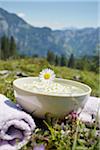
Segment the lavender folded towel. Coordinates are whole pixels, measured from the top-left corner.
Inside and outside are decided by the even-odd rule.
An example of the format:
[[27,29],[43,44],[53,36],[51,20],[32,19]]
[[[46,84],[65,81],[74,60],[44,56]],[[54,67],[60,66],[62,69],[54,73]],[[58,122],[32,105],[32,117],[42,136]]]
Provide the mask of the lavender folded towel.
[[93,118],[97,118],[95,117],[98,116],[99,125],[100,127],[100,98],[94,97],[90,97],[87,101],[82,111],[79,116],[79,119],[83,121],[83,122],[87,122],[92,123],[93,122]]
[[6,97],[4,95],[0,94],[0,150],[17,150],[19,149],[29,141],[27,140],[29,140],[33,130],[34,130],[35,126],[35,124],[33,120],[30,115],[29,115],[21,110],[13,103]]

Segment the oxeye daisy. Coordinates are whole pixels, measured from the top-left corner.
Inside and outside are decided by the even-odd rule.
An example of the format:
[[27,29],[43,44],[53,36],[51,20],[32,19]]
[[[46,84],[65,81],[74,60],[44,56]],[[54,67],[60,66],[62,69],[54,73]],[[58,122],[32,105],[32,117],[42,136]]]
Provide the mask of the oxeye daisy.
[[53,81],[55,77],[55,74],[53,70],[46,68],[48,69],[45,69],[41,72],[40,73],[39,77],[41,81],[48,83],[49,82]]

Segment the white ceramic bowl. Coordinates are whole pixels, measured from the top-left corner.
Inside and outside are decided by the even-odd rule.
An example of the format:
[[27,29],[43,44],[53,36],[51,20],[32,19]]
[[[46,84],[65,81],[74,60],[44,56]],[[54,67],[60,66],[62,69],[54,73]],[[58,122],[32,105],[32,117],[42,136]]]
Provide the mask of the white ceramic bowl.
[[71,111],[80,107],[83,107],[85,103],[90,95],[91,91],[91,88],[88,86],[82,83],[71,80],[62,79],[56,78],[55,80],[56,82],[69,85],[70,84],[74,86],[76,86],[82,89],[83,89],[84,92],[83,93],[79,93],[72,96],[61,95],[45,94],[41,93],[31,92],[23,88],[22,87],[23,84],[32,83],[35,79],[35,81],[39,78],[37,77],[24,77],[26,78],[21,78],[17,79],[13,82],[14,92],[14,94],[18,104],[20,104],[27,112],[32,113],[32,115],[39,117],[44,117],[46,113],[50,113],[58,117],[63,117],[68,113]]

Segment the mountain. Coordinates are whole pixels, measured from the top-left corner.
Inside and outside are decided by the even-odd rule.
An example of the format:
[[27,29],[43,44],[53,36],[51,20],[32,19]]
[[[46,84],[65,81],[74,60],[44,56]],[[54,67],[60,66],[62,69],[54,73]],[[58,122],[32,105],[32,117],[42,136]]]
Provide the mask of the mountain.
[[69,57],[72,52],[77,57],[85,55],[91,56],[95,54],[98,46],[100,43],[99,38],[100,28],[91,28],[77,29],[53,30],[47,27],[40,28],[38,27],[34,27],[30,25],[21,18],[19,17],[15,14],[10,13],[5,10],[1,8],[0,9],[0,37],[4,35],[4,34],[8,36],[8,37],[13,36],[14,36],[15,39],[17,44],[17,48],[19,53],[24,55],[28,55],[30,56],[36,54],[37,54],[40,56],[44,56],[46,55],[48,50],[52,50],[53,51],[57,54],[64,54]]

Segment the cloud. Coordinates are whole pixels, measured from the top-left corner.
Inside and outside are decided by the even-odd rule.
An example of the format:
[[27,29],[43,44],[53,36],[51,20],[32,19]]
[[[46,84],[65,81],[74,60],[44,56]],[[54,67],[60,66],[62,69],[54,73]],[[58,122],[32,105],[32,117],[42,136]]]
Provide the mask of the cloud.
[[26,15],[22,12],[20,12],[16,14],[18,15],[18,16],[22,18],[25,18]]

